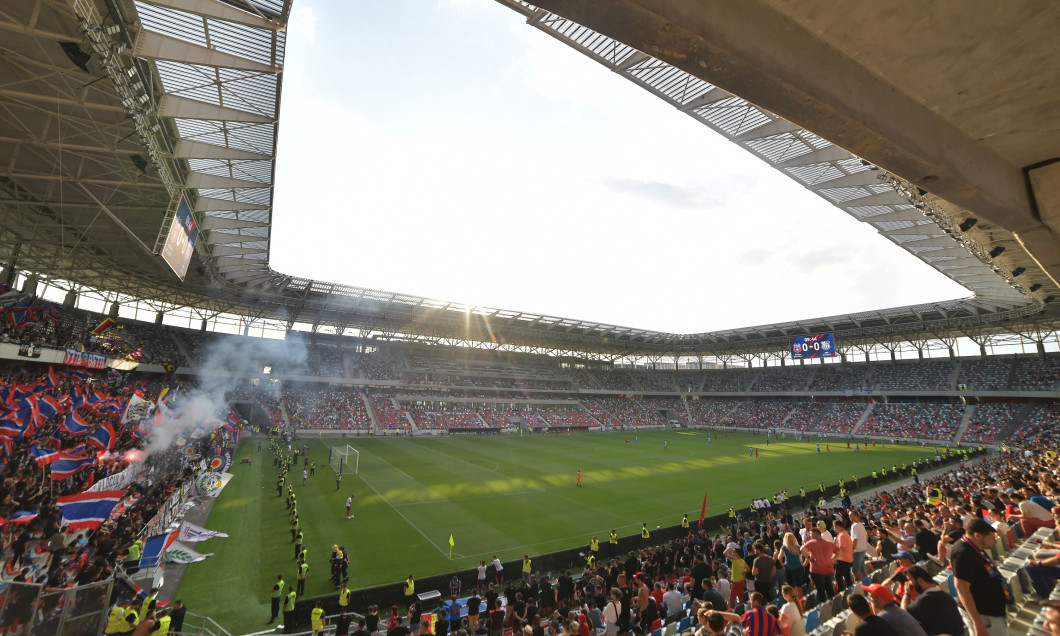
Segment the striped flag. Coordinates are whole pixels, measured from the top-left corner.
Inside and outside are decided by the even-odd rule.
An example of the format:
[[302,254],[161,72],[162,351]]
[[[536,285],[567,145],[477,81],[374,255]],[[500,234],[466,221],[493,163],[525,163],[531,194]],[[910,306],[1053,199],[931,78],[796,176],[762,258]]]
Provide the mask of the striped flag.
[[64,309],[61,305],[52,303],[48,310],[45,317],[52,322],[57,324],[61,322],[63,317]]
[[61,453],[62,457],[51,464],[50,478],[53,480],[63,480],[75,474],[82,469],[96,464],[98,458],[94,455],[90,455],[86,457],[68,457]]
[[98,337],[102,335],[106,330],[113,326],[117,324],[116,321],[109,317],[107,317],[95,328],[91,331],[92,334]]
[[49,448],[41,448],[32,443],[29,448],[29,452],[36,462],[42,467],[60,459],[59,451]]
[[124,495],[125,490],[112,490],[110,491],[86,492],[71,495],[58,497],[57,502],[62,512],[63,519],[67,522],[69,530],[90,529],[96,529],[107,519],[111,511]]
[[88,443],[96,446],[102,451],[106,451],[110,450],[114,447],[115,439],[115,434],[111,424],[108,422],[99,426],[95,432],[85,441]]
[[73,409],[60,426],[64,432],[74,435],[81,435],[86,433],[94,426],[78,414],[78,409]]

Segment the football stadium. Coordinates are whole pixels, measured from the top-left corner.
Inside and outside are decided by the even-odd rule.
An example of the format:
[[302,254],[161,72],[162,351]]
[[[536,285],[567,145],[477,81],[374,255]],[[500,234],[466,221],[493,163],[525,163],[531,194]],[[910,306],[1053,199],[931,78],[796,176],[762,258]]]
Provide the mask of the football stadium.
[[457,0],[383,3],[300,0],[9,0],[0,6],[0,494],[0,634],[27,636],[126,634],[402,636],[975,634],[1060,634],[1060,479],[1060,54],[1060,5],[1032,0],[917,3],[734,2]]

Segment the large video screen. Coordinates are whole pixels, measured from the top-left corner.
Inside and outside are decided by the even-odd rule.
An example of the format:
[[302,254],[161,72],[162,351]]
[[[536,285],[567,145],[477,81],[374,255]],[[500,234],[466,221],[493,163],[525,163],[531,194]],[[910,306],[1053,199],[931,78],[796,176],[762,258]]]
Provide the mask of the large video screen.
[[190,263],[198,233],[198,229],[186,200],[182,196],[177,210],[162,249],[162,257],[178,277],[183,281]]
[[793,337],[790,341],[790,346],[793,359],[833,357],[835,353],[834,333]]

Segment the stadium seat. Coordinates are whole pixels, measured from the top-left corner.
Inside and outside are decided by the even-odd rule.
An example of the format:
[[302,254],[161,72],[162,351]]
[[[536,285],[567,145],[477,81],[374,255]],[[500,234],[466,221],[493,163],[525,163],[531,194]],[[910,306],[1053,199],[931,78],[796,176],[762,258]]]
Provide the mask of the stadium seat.
[[805,629],[807,633],[810,633],[817,629],[820,623],[819,612],[817,608],[809,610],[805,615],[804,620]]
[[674,636],[677,632],[677,623],[670,623],[665,626],[663,632],[663,636]]
[[832,607],[830,602],[828,603],[823,603],[817,608],[819,613],[819,620],[823,623],[828,621],[832,616]]
[[684,617],[678,624],[677,631],[682,632],[688,629],[691,622],[691,617]]

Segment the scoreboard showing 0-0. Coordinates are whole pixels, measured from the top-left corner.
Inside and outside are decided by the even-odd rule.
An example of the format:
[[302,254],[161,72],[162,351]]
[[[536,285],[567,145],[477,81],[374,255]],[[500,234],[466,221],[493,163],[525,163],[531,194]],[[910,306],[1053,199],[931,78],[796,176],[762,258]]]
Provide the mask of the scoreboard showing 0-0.
[[834,335],[833,333],[793,337],[790,341],[791,351],[793,359],[798,359],[832,357],[835,355]]

